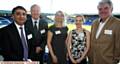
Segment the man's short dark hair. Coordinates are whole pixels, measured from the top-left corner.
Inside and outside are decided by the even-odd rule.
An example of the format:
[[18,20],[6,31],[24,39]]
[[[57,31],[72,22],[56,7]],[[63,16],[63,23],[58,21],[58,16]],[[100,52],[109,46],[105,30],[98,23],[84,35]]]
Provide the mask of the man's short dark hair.
[[27,12],[25,8],[22,6],[17,6],[12,9],[12,13],[13,15],[16,11],[18,9],[25,10],[23,11]]

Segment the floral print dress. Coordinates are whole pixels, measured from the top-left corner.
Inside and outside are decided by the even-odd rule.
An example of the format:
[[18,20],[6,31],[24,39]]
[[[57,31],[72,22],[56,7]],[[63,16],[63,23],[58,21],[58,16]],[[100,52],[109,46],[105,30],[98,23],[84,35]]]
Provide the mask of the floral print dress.
[[71,53],[74,59],[76,59],[80,58],[82,54],[85,50],[86,46],[86,35],[85,30],[82,31],[78,33],[76,30],[72,30],[72,36],[71,49]]

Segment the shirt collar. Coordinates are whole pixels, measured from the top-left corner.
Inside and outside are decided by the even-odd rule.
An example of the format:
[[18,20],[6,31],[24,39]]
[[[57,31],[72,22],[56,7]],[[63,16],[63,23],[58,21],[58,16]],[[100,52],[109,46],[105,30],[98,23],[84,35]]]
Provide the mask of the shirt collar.
[[103,19],[99,18],[99,22],[102,23],[105,23],[109,20],[111,16],[110,16],[103,22],[102,21],[102,20]]
[[18,30],[20,27],[23,27],[24,30],[24,25],[20,26],[22,25],[19,25],[15,22],[14,22]]
[[36,20],[32,18],[33,24],[35,20],[36,22],[37,20],[37,24],[39,22],[40,18],[39,18]]

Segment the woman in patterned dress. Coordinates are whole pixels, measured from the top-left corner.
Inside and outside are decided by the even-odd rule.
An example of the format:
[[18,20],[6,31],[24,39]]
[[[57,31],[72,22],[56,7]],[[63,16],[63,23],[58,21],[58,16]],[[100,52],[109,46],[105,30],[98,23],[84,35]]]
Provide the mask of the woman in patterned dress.
[[84,22],[84,17],[82,15],[78,15],[77,17],[76,15],[76,20],[75,25],[76,23],[76,29],[75,29],[71,31],[70,32],[67,39],[68,46],[67,44],[68,53],[70,60],[69,64],[87,64],[86,56],[90,46],[90,35],[89,31],[86,30],[82,28],[83,20]]

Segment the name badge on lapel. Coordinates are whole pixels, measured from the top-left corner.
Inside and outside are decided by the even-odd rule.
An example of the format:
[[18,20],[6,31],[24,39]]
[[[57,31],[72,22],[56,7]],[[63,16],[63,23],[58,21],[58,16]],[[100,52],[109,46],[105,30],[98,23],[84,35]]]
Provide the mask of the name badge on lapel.
[[28,37],[28,40],[32,38],[32,34],[30,34],[26,37]]
[[44,29],[40,31],[41,34],[45,33],[45,29]]
[[61,34],[61,31],[59,30],[57,31],[55,31],[55,33],[56,35]]
[[104,34],[112,35],[112,30],[104,30]]

